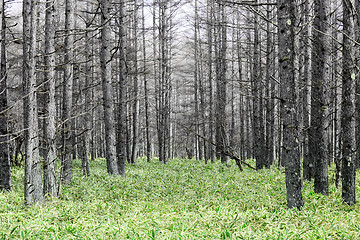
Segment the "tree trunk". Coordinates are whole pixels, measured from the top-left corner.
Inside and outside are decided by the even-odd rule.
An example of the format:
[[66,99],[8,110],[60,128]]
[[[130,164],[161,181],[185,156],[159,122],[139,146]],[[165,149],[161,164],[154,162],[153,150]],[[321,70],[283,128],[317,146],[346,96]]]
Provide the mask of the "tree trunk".
[[[212,58],[213,52],[213,11],[214,11],[213,6],[213,0],[207,0],[207,29],[208,51],[208,70],[209,92],[209,125],[210,141],[214,143],[214,128],[213,124],[215,119],[214,116],[214,111],[213,90],[213,62]],[[215,161],[215,153],[214,146],[211,144],[208,145],[209,153],[209,157],[212,163],[216,162]]]
[[151,151],[150,132],[150,125],[149,104],[149,99],[148,94],[149,96],[148,81],[147,77],[146,56],[146,46],[145,25],[145,15],[144,11],[145,7],[145,0],[142,0],[142,28],[143,34],[142,38],[143,42],[143,65],[144,63],[143,72],[144,89],[145,105],[145,129],[146,153],[147,161],[150,162],[151,160]]
[[47,148],[44,166],[44,194],[47,194],[51,196],[57,196],[56,187],[56,181],[55,162],[57,157],[56,154],[56,103],[55,94],[56,89],[55,66],[56,65],[55,58],[55,16],[56,12],[55,9],[55,5],[53,1],[47,1],[46,4],[45,29],[45,69],[44,73],[45,78],[45,82],[47,82],[47,90],[48,94],[47,105],[48,116],[46,128],[46,136],[47,145],[46,143]]
[[133,100],[132,123],[132,128],[133,134],[132,139],[131,164],[135,164],[137,158],[138,138],[138,113],[139,109],[138,90],[138,58],[137,54],[138,50],[138,41],[137,37],[138,21],[137,10],[138,6],[137,4],[137,0],[134,0],[134,9],[133,13],[134,17],[134,28],[133,32],[134,50],[135,50],[134,57],[134,77],[133,81],[134,81],[133,91],[133,95],[134,101]]
[[126,170],[126,123],[125,125],[126,118],[125,113],[126,115],[126,105],[125,101],[126,97],[125,98],[126,85],[125,87],[126,79],[126,73],[127,75],[126,66],[126,46],[125,21],[124,23],[125,15],[125,11],[124,0],[120,0],[119,11],[119,70],[118,97],[119,101],[118,105],[117,128],[117,146],[118,168],[120,175],[125,176]]
[[311,121],[309,141],[309,147],[310,155],[314,163],[315,171],[314,191],[319,194],[328,195],[328,165],[329,161],[327,129],[329,123],[328,118],[329,113],[327,96],[328,92],[328,79],[330,79],[330,59],[329,50],[330,45],[329,38],[330,35],[329,30],[328,20],[330,4],[328,0],[314,0],[314,7],[315,14],[314,23],[313,45],[312,60],[312,86]]
[[0,113],[0,190],[11,190],[11,170],[10,165],[9,146],[8,139],[9,141],[8,132],[8,123],[7,110],[8,106],[7,97],[7,80],[6,57],[6,44],[5,39],[6,36],[5,31],[6,25],[5,23],[4,0],[0,0],[0,34],[1,38],[0,55]]
[[72,118],[73,96],[73,65],[74,37],[73,33],[74,25],[74,0],[66,0],[65,13],[65,30],[66,34],[65,41],[65,61],[64,82],[63,89],[64,87],[63,106],[63,113],[62,117],[63,125],[63,145],[62,162],[61,181],[64,183],[71,183],[72,167],[72,150],[74,143],[72,128],[72,124],[73,120]]
[[359,48],[352,42],[355,38],[354,29],[354,18],[356,15],[354,8],[355,4],[355,0],[343,0],[343,72],[342,109],[342,127],[343,131],[342,140],[342,170],[341,174],[342,178],[342,197],[345,203],[349,205],[354,205],[356,201],[355,198],[355,154],[356,150],[355,139],[355,82],[358,72],[354,64],[355,56],[355,48]]
[[36,11],[37,13],[36,1],[32,0],[24,0],[23,3],[23,74],[24,100],[24,128],[26,129],[25,134],[25,165],[24,192],[25,204],[29,205],[36,203],[42,204],[44,200],[43,191],[41,169],[41,165],[39,153],[38,122],[37,102],[36,93],[36,68],[35,64],[36,48],[36,35],[37,31],[36,26]]
[[107,166],[107,170],[110,175],[115,175],[119,174],[118,166],[118,162],[116,148],[116,133],[114,113],[113,92],[112,85],[111,62],[111,38],[110,17],[110,0],[100,0],[101,18],[102,29],[101,30],[101,49],[100,54],[101,76],[102,81],[103,101],[104,120],[105,126],[105,141],[106,147],[105,151]]
[[281,84],[281,117],[283,125],[283,143],[282,160],[285,166],[287,197],[287,206],[290,208],[296,208],[300,210],[303,205],[302,192],[302,187],[300,161],[300,157],[297,140],[298,134],[298,123],[296,119],[296,107],[295,84],[295,72],[296,70],[294,65],[295,45],[294,47],[295,39],[296,7],[295,3],[287,0],[278,0],[278,13],[279,35],[278,34],[279,48],[279,72]]
[[215,114],[216,134],[216,145],[217,157],[220,158],[222,163],[228,164],[229,159],[230,158],[223,153],[229,146],[228,141],[228,137],[226,131],[226,116],[225,112],[227,96],[226,98],[226,85],[227,81],[226,77],[227,67],[226,61],[227,43],[227,32],[225,6],[219,3],[218,24],[218,30],[219,38],[216,54],[217,54],[216,73],[216,110]]
[[310,18],[310,5],[309,0],[305,0],[303,7],[304,22],[306,25],[304,26],[303,41],[302,43],[304,47],[304,58],[303,63],[304,67],[303,72],[303,93],[302,97],[303,105],[303,133],[302,131],[303,137],[303,176],[304,180],[310,181],[314,176],[314,164],[310,155],[309,154],[309,134],[310,118],[309,116],[310,112],[311,78],[310,66],[311,62],[311,49],[310,47],[311,43],[310,39],[311,35],[311,29],[309,20]]

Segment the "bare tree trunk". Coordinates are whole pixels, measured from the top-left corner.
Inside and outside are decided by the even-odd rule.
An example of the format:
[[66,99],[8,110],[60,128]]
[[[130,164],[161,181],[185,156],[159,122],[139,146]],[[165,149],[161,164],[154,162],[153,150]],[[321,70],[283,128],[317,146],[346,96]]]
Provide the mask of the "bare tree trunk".
[[311,54],[311,49],[310,47],[311,43],[310,39],[311,35],[310,18],[310,5],[309,0],[305,0],[303,7],[304,22],[305,26],[304,25],[303,41],[302,43],[304,47],[304,59],[303,66],[304,64],[303,77],[303,94],[302,98],[303,104],[303,161],[303,176],[304,180],[310,181],[314,176],[314,164],[309,154],[309,136],[310,116],[309,118],[310,113],[311,77],[310,67],[311,61],[310,62]]
[[25,204],[32,204],[37,203],[42,204],[44,200],[43,191],[41,169],[41,165],[39,153],[38,120],[36,89],[37,84],[35,75],[36,37],[37,30],[36,27],[36,11],[37,13],[36,1],[32,0],[24,0],[23,3],[23,72],[24,102],[24,128],[26,129],[25,134],[26,135],[25,139],[25,165],[24,192]]
[[314,28],[312,60],[312,89],[311,120],[309,143],[309,151],[315,165],[315,172],[314,191],[319,194],[328,195],[328,163],[329,159],[327,130],[328,124],[328,114],[329,114],[327,97],[328,91],[328,79],[330,79],[330,61],[329,52],[330,48],[328,19],[330,5],[328,0],[314,0],[314,7],[315,14],[314,23]]
[[145,103],[145,128],[146,135],[145,133],[146,149],[146,153],[147,161],[150,162],[151,160],[151,152],[150,131],[150,125],[149,104],[149,99],[148,94],[149,96],[148,81],[147,77],[146,58],[146,47],[145,26],[145,15],[144,11],[145,7],[145,0],[142,0],[142,26],[143,40],[142,38],[143,44],[143,60],[144,64],[143,71],[144,91]]
[[126,72],[126,45],[125,22],[124,23],[125,16],[125,11],[124,0],[120,0],[119,11],[119,72],[118,95],[119,103],[117,121],[117,132],[118,130],[117,139],[117,150],[118,164],[118,168],[120,175],[125,176],[126,170],[126,123],[125,125],[126,118],[125,113],[126,115],[126,106],[125,99],[126,99],[125,95],[126,87],[125,88],[127,70]]
[[279,49],[279,74],[281,77],[281,104],[282,106],[281,117],[283,125],[283,145],[284,149],[282,153],[282,159],[285,166],[287,197],[287,206],[290,208],[296,208],[300,210],[303,205],[302,192],[302,186],[300,162],[299,146],[297,142],[298,128],[298,122],[296,119],[296,107],[295,84],[295,71],[296,71],[294,63],[295,47],[294,45],[295,39],[296,7],[295,1],[278,0],[278,16],[279,32],[278,39],[280,48]]
[[74,144],[73,139],[72,124],[73,120],[72,118],[73,96],[73,61],[74,39],[73,31],[75,22],[74,17],[74,0],[66,0],[65,13],[65,30],[66,34],[65,41],[65,61],[64,82],[63,89],[64,87],[63,106],[63,113],[62,117],[63,125],[63,143],[62,164],[61,179],[63,183],[71,183],[72,167],[72,148]]
[[219,26],[218,29],[218,33],[220,36],[219,40],[219,44],[217,53],[218,57],[216,70],[217,74],[216,79],[216,111],[215,115],[216,123],[216,142],[217,154],[220,159],[222,163],[228,164],[229,157],[224,154],[224,150],[228,148],[228,137],[226,131],[226,116],[225,112],[226,104],[226,85],[227,81],[226,77],[227,67],[226,61],[227,43],[227,32],[225,6],[219,2],[219,7],[218,22]]
[[102,83],[104,116],[105,130],[106,158],[107,166],[107,170],[110,175],[119,175],[118,162],[116,148],[116,133],[114,112],[113,93],[112,85],[111,62],[111,44],[110,40],[111,36],[110,19],[110,4],[109,0],[99,0],[101,12],[101,22],[102,26],[101,33],[101,49],[100,53],[101,75]]
[[355,137],[355,82],[358,72],[355,65],[355,48],[359,48],[352,42],[355,38],[354,27],[354,19],[356,15],[356,12],[354,8],[355,4],[355,0],[343,0],[343,70],[342,111],[342,125],[343,133],[342,138],[343,142],[342,149],[343,154],[342,157],[342,170],[341,174],[342,178],[342,197],[345,203],[349,205],[353,205],[356,203],[355,196],[355,154],[356,150]]
[[132,131],[133,129],[132,143],[131,160],[130,160],[132,164],[135,164],[137,158],[138,138],[138,113],[139,109],[138,90],[138,58],[137,54],[138,50],[138,41],[137,37],[138,23],[138,16],[137,11],[138,13],[138,7],[137,0],[134,0],[134,10],[133,14],[134,20],[134,28],[133,32],[134,36],[133,37],[135,54],[134,52],[134,80],[133,78],[134,84],[133,95],[134,99],[133,103],[132,122]]
[[195,129],[196,135],[194,136],[195,138],[195,157],[198,161],[199,158],[200,152],[200,146],[199,129],[199,111],[198,106],[199,108],[198,101],[198,83],[199,79],[198,78],[199,74],[199,70],[198,47],[198,2],[199,1],[195,0],[195,4],[194,8],[195,12],[194,27],[194,63],[195,61],[194,68],[194,109],[195,125]]
[[47,194],[51,196],[57,196],[56,187],[56,174],[55,170],[56,152],[56,106],[55,93],[56,89],[55,66],[56,65],[55,58],[55,14],[56,14],[54,1],[47,1],[46,4],[45,29],[45,72],[44,70],[45,78],[45,82],[47,82],[47,89],[48,93],[47,106],[48,116],[46,128],[46,134],[47,148],[44,166],[44,194]]
[[[214,143],[214,126],[213,128],[214,117],[213,84],[213,63],[212,59],[213,51],[213,14],[214,8],[213,10],[214,3],[213,5],[213,0],[207,0],[207,29],[208,51],[208,70],[209,92],[209,125],[210,141]],[[215,160],[215,153],[214,146],[211,144],[208,145],[209,153],[209,157],[210,159],[214,164]]]
[[0,0],[0,34],[1,38],[0,55],[0,113],[0,168],[0,190],[11,190],[11,173],[10,162],[8,138],[8,123],[7,110],[8,106],[7,97],[7,80],[6,57],[6,36],[5,31],[6,25],[5,23],[4,0]]
[[[86,57],[85,70],[85,86],[84,91],[85,91],[84,95],[85,99],[84,105],[85,115],[83,118],[85,131],[83,139],[83,144],[84,150],[83,148],[82,165],[83,173],[86,177],[90,175],[90,169],[91,147],[90,149],[91,141],[92,121],[90,113],[91,109],[91,94],[93,90],[91,83],[93,79],[91,79],[92,73],[91,63],[92,63],[91,59],[93,58],[90,47],[91,37],[89,31],[86,31],[85,36],[85,53]],[[87,28],[90,27],[91,17],[89,13],[91,10],[89,1],[86,5],[87,12],[86,19]]]

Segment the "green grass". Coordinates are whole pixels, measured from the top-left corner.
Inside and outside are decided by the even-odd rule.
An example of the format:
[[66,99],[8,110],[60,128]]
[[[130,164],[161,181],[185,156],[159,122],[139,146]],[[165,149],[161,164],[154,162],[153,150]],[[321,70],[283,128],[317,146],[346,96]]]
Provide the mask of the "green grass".
[[72,184],[62,189],[60,198],[49,200],[45,206],[24,207],[23,201],[22,170],[13,168],[13,191],[9,193],[0,193],[0,239],[360,239],[360,221],[359,206],[350,207],[341,203],[341,190],[336,189],[331,181],[329,197],[321,196],[313,193],[311,183],[304,183],[304,197],[305,205],[302,211],[291,211],[286,208],[284,174],[276,169],[258,171],[248,170],[240,173],[234,163],[230,168],[221,164],[206,164],[190,160],[171,160],[167,166],[155,161],[151,164],[141,160],[134,166],[128,166],[126,178],[107,176],[104,159],[99,159],[92,162],[92,175],[86,178],[82,176],[79,162],[75,161]]

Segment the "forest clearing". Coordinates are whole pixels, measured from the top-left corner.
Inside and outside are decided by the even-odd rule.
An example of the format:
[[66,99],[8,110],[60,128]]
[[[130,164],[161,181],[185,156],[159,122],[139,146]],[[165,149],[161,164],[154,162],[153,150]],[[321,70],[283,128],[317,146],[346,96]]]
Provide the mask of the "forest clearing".
[[[13,191],[0,194],[0,239],[360,239],[360,225],[359,205],[349,206],[342,203],[341,189],[335,188],[333,177],[334,170],[330,169],[329,195],[314,194],[312,182],[305,182],[303,191],[304,205],[301,211],[287,209],[286,201],[286,190],[283,169],[260,170],[256,171],[246,168],[241,173],[233,161],[230,166],[219,163],[205,165],[202,161],[175,159],[166,164],[154,160],[150,163],[140,159],[137,164],[128,166],[126,177],[107,175],[104,158],[91,161],[92,176],[83,177],[80,161],[74,161],[73,180],[71,184],[62,188],[58,198],[48,200],[43,208],[37,205],[26,207],[23,200],[23,169],[13,168]],[[255,161],[249,162],[254,165]],[[359,188],[357,183],[357,193]]]

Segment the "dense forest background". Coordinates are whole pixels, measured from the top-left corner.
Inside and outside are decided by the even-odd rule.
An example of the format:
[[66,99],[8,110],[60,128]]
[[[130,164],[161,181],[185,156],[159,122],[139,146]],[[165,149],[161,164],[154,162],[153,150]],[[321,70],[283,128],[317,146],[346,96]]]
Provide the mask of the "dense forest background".
[[[107,170],[110,175],[126,175],[126,164],[135,164],[139,157],[146,157],[147,161],[159,161],[165,163],[176,157],[194,159],[208,163],[218,160],[227,165],[233,158],[240,171],[246,166],[257,170],[274,166],[285,167],[288,208],[302,208],[302,180],[314,180],[314,192],[327,195],[329,191],[329,166],[335,165],[334,177],[336,186],[341,186],[343,201],[350,205],[355,204],[355,169],[360,166],[359,135],[359,86],[358,72],[360,25],[359,0],[298,0],[294,1],[278,0],[231,1],[221,0],[153,0],[86,1],[64,0],[41,2],[34,0],[24,0],[22,4],[1,0],[1,78],[0,101],[1,105],[0,188],[11,190],[10,165],[24,165],[25,172],[24,189],[26,204],[44,202],[44,196],[56,196],[61,186],[72,182],[72,159],[81,159],[83,175],[91,175],[90,161],[100,157],[105,157]],[[254,168],[246,159],[256,159]]]

